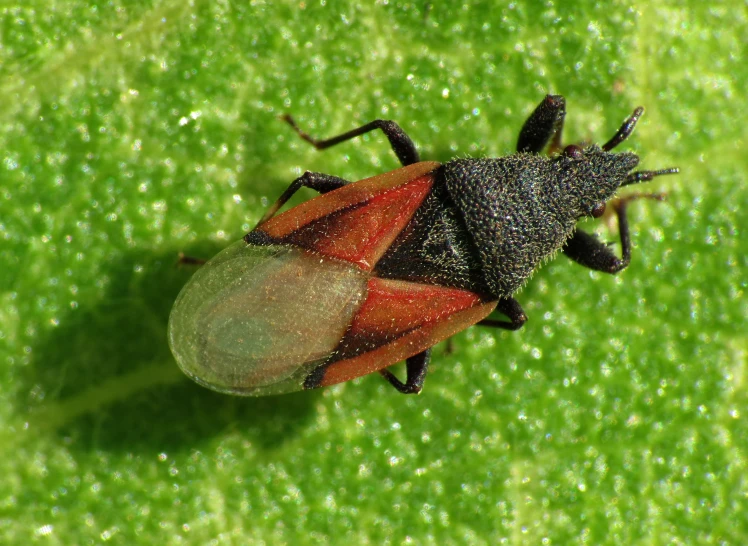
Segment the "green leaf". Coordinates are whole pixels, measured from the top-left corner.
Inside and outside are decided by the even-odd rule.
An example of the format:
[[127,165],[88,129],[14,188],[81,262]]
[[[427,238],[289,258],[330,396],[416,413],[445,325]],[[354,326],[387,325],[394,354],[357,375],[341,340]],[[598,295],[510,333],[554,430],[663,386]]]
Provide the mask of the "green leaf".
[[[380,2],[341,6],[334,2],[101,2],[39,0],[1,8],[0,104],[0,422],[0,543],[225,544],[745,544],[748,539],[746,278],[748,239],[741,233],[748,202],[745,161],[748,16],[735,2],[631,4],[631,2],[425,3]],[[301,141],[277,116],[289,112],[312,135],[331,136],[376,118],[395,119],[415,139],[425,159],[510,154],[524,118],[548,91],[567,96],[566,140],[605,141],[638,103],[648,109],[633,138],[621,147],[641,154],[643,168],[681,167],[681,175],[658,178],[642,191],[667,191],[668,203],[640,201],[630,207],[635,250],[632,267],[614,277],[589,272],[561,257],[543,268],[518,296],[531,320],[514,333],[473,328],[454,337],[452,350],[439,346],[422,396],[402,397],[375,375],[321,391],[244,400],[209,392],[181,376],[164,338],[170,306],[192,270],[176,265],[179,251],[207,258],[248,231],[289,183],[307,168],[357,180],[398,166],[382,135],[373,134],[320,153]]]

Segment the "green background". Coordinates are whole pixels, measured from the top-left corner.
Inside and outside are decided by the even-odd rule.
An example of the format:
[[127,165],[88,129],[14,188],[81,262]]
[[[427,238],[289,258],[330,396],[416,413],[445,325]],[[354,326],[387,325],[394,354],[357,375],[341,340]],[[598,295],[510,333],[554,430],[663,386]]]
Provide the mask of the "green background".
[[[342,7],[336,2],[100,2],[40,0],[1,8],[0,92],[0,544],[119,544],[744,544],[748,541],[746,267],[748,240],[741,229],[748,205],[745,177],[748,11],[742,2],[662,2],[638,9],[632,2],[435,3],[427,14],[422,3],[381,2]],[[615,277],[589,272],[562,257],[542,269],[518,296],[531,320],[515,333],[473,328],[454,337],[453,352],[439,345],[422,395],[402,397],[375,375],[323,390],[257,400],[217,395],[193,384],[178,371],[165,341],[169,307],[192,271],[176,265],[179,251],[207,258],[244,234],[291,180],[309,168],[357,180],[398,166],[379,133],[317,153],[277,118],[288,111],[314,135],[329,136],[376,118],[396,119],[415,141],[425,159],[508,154],[527,115],[548,91],[567,97],[566,140],[606,141],[637,104],[648,109],[633,137],[619,149],[639,152],[643,168],[681,167],[681,175],[659,178],[645,189],[668,192],[668,203],[641,201],[630,207],[635,246],[632,267]],[[615,241],[615,233],[603,227],[600,236]]]

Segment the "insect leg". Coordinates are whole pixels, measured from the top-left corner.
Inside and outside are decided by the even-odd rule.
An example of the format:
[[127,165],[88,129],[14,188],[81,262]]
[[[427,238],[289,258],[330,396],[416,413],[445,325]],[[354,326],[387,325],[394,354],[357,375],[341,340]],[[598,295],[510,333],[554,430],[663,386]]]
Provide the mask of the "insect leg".
[[258,223],[256,227],[262,224],[274,216],[277,212],[297,191],[303,187],[309,188],[323,194],[341,187],[349,183],[347,180],[327,174],[312,172],[307,171],[300,177],[293,181],[273,205],[269,207],[265,214]]
[[418,394],[422,389],[427,373],[431,350],[430,348],[407,359],[406,362],[407,378],[404,384],[387,369],[380,370],[380,374],[396,389],[403,394]]
[[595,236],[577,228],[573,235],[565,245],[563,251],[567,256],[581,265],[594,270],[610,273],[615,273],[625,268],[630,261],[630,242],[627,223],[620,224],[621,240],[624,258],[620,259],[612,253],[607,244],[601,241]]
[[497,306],[497,310],[508,317],[511,321],[503,321],[499,320],[485,319],[476,324],[480,325],[512,330],[517,330],[521,328],[527,320],[527,317],[518,301],[511,297],[507,297],[499,300]]
[[594,270],[610,273],[616,273],[624,269],[629,265],[631,257],[631,243],[627,216],[626,211],[628,203],[639,198],[647,198],[659,200],[664,200],[664,194],[634,194],[611,202],[617,216],[622,250],[622,255],[619,259],[610,249],[607,244],[601,241],[597,237],[579,229],[575,230],[573,235],[563,248],[564,253],[579,264]]
[[550,141],[549,153],[555,153],[561,149],[561,137],[565,114],[565,99],[559,95],[547,95],[525,122],[520,133],[517,145],[517,152],[540,153]]
[[186,255],[181,252],[180,251],[178,259],[178,265],[197,266],[201,266],[203,265],[208,261],[204,259]]
[[391,144],[393,150],[404,167],[421,161],[415,145],[405,132],[394,121],[384,120],[375,120],[360,127],[328,139],[321,140],[315,139],[300,129],[290,115],[286,114],[282,117],[299,135],[302,139],[310,143],[318,150],[322,150],[380,128]]

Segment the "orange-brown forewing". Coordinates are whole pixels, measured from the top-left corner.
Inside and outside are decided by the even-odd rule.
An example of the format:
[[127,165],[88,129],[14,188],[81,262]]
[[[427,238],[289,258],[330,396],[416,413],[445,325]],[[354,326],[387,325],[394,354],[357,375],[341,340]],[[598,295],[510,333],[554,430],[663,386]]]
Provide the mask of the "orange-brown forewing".
[[487,317],[496,308],[496,301],[485,301],[473,292],[439,286],[376,278],[371,278],[368,283],[367,298],[355,316],[349,329],[336,351],[336,360],[326,366],[317,386],[324,386],[342,382],[380,370],[429,348],[439,342]]
[[317,252],[323,255],[357,264],[362,269],[370,271],[410,220],[433,186],[433,172],[440,164],[433,162],[422,162],[374,177],[365,179],[319,196],[272,218],[256,229],[266,233],[277,242],[289,244]]

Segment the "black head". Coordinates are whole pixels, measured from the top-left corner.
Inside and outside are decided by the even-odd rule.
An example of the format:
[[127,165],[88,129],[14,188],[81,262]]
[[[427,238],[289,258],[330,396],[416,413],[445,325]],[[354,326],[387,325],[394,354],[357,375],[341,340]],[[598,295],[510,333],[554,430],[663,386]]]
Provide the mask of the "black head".
[[571,193],[577,195],[577,218],[588,216],[601,217],[605,210],[605,203],[614,197],[620,187],[648,180],[660,175],[677,173],[679,169],[675,168],[653,171],[632,171],[639,164],[639,157],[632,153],[610,153],[613,149],[629,137],[644,111],[643,107],[637,107],[608,142],[601,146],[591,145],[584,147],[573,145],[566,146],[556,160],[561,164],[562,170],[573,173],[576,184]]
[[[443,165],[438,174],[438,184],[443,184],[460,215],[475,247],[489,293],[496,297],[505,297],[516,291],[542,262],[553,257],[574,234],[578,220],[584,216],[600,217],[604,212],[606,203],[613,199],[620,187],[676,171],[672,169],[657,171],[634,171],[640,160],[634,153],[615,153],[611,151],[631,133],[644,109],[638,107],[605,145],[571,146],[561,147],[552,136],[560,131],[559,110],[563,115],[563,101],[547,100],[539,106],[542,114],[549,108],[551,115],[542,118],[534,113],[520,138],[519,153],[501,158],[453,160]],[[562,152],[550,157],[540,154],[550,140],[550,149]]]
[[610,153],[595,145],[591,145],[584,148],[571,144],[565,148],[562,154],[553,159],[558,176],[548,180],[562,187],[553,188],[568,199],[564,204],[564,208],[574,220],[587,216],[598,217],[602,215],[605,209],[605,203],[614,197],[620,187],[626,183],[629,175],[639,163],[639,157],[632,153]]

